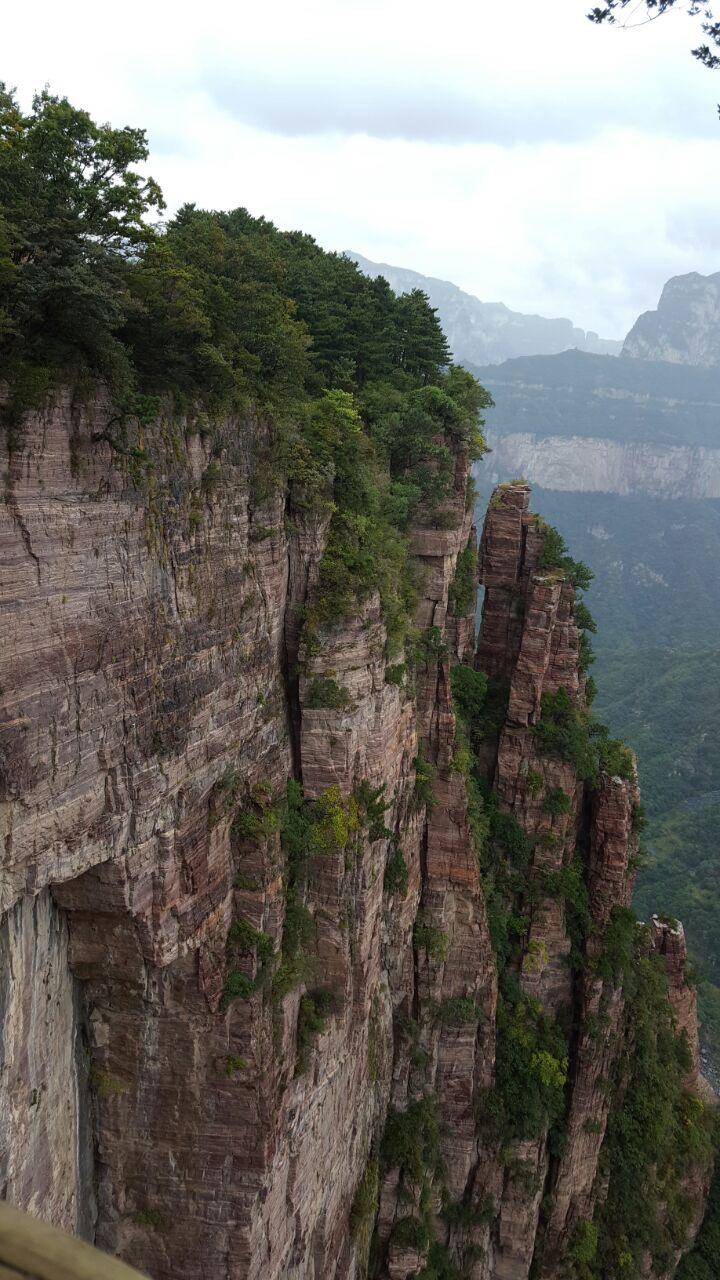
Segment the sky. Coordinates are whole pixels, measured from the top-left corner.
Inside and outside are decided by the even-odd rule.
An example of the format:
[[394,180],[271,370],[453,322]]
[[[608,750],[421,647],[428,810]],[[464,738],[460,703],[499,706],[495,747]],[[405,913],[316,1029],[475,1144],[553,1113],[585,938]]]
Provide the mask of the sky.
[[675,273],[720,270],[720,79],[690,58],[699,28],[684,13],[672,11],[656,22],[626,31],[594,27],[586,19],[587,0],[362,0],[235,0],[125,1],[121,7],[84,0],[37,0],[28,11],[16,5],[4,12],[0,74],[25,103],[45,84],[102,120],[146,128],[151,151],[148,170],[162,185],[170,213],[186,200],[209,208],[245,207],[283,227],[307,230],[327,249],[351,249],[378,260],[448,279],[485,301],[502,301],[514,309],[570,319],[607,337],[622,337],[640,312],[655,307],[664,281]]

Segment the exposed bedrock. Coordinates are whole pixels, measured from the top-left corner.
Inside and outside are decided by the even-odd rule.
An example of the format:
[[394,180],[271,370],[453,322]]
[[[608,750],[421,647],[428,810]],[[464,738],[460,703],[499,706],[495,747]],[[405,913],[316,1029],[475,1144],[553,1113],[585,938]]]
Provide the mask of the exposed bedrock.
[[[571,758],[547,749],[539,730],[550,694],[585,714],[585,686],[572,587],[565,573],[538,569],[543,537],[524,485],[500,486],[491,502],[478,553],[486,600],[476,650],[473,602],[455,588],[460,554],[472,565],[476,538],[466,500],[469,460],[456,442],[453,494],[441,516],[410,533],[420,586],[410,662],[388,654],[381,600],[374,594],[315,636],[304,626],[325,546],[328,520],[256,480],[268,424],[252,417],[226,424],[212,445],[169,419],[146,429],[140,456],[112,451],[102,402],[80,411],[68,397],[25,424],[20,447],[3,461],[6,477],[0,541],[6,643],[1,651],[0,804],[2,839],[0,1196],[89,1237],[157,1280],[360,1280],[369,1274],[408,1280],[440,1254],[473,1280],[527,1280],[532,1264],[548,1279],[607,1192],[600,1157],[625,1030],[623,984],[601,970],[602,940],[614,911],[630,901],[635,854],[636,779],[602,770],[591,786]],[[561,1152],[543,1120],[528,1134],[499,1129],[498,1055],[506,1053],[511,989],[522,1008],[562,1029],[565,1145]],[[691,1049],[690,1090],[697,1085],[697,1014],[686,979],[682,927],[652,923],[652,945],[666,966],[671,1010]],[[505,702],[486,736],[454,705],[454,667],[488,675]],[[521,834],[523,866],[490,865],[492,812]],[[572,871],[587,896],[588,929],[578,942],[563,886]],[[507,953],[497,947],[498,919],[511,929]],[[697,1168],[694,1186],[700,1206],[708,1171]]]

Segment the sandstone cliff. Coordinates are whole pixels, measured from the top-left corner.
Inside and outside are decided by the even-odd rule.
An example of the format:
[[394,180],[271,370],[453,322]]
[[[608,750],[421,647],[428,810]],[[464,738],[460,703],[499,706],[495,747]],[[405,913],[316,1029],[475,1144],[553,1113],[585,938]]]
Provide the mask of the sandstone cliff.
[[[404,661],[387,660],[385,620],[375,593],[352,616],[310,626],[328,519],[259,475],[267,424],[249,414],[210,442],[181,421],[157,420],[121,458],[109,445],[104,405],[79,410],[68,396],[24,424],[21,445],[4,458],[5,496],[0,533],[5,622],[0,737],[2,836],[0,1196],[89,1237],[157,1280],[357,1280],[365,1276],[525,1280],[530,1274],[665,1275],[697,1229],[710,1170],[697,1084],[697,1023],[680,928],[639,929],[628,914],[637,850],[635,764],[613,744],[596,749],[587,723],[582,648],[569,573],[541,567],[544,529],[530,513],[527,486],[501,486],[491,502],[477,560],[467,495],[469,456],[449,439],[456,471],[441,517],[418,523],[411,536],[419,586],[415,636]],[[668,1085],[661,1101],[670,1141],[659,1134],[642,1168],[650,1231],[631,1235],[618,1116],[638,1125],[661,1039]],[[478,574],[486,589],[478,648],[474,645],[474,594]]]

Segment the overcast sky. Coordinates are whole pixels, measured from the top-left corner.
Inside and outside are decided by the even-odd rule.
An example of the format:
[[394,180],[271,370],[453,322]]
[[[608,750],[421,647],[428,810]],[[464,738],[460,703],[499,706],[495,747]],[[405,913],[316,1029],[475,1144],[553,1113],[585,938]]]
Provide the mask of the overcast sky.
[[586,21],[587,0],[362,0],[193,1],[126,0],[120,7],[83,0],[36,0],[32,7],[10,6],[3,15],[1,74],[26,100],[45,83],[101,119],[146,127],[151,147],[150,170],[163,186],[170,209],[187,200],[218,209],[242,205],[286,228],[302,228],[328,248],[357,250],[367,256],[451,280],[483,299],[546,315],[563,315],[606,336],[622,336],[639,312],[655,305],[663,282],[673,273],[720,270],[720,125],[717,114],[720,80],[689,57],[698,27],[680,12],[629,33],[594,27]]

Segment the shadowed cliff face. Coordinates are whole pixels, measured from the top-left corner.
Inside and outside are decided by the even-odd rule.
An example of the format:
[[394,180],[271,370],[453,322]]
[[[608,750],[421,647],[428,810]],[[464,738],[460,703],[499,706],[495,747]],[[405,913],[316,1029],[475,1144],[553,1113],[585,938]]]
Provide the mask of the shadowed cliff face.
[[[475,536],[466,500],[469,459],[456,442],[453,490],[439,519],[411,533],[419,585],[416,636],[404,662],[387,658],[385,624],[377,595],[322,630],[305,627],[324,549],[328,514],[294,506],[283,487],[258,486],[256,460],[265,440],[262,421],[227,422],[213,448],[168,420],[145,431],[142,469],[103,443],[104,407],[79,414],[67,398],[25,425],[21,447],[8,459],[0,544],[8,638],[3,650],[0,779],[2,807],[2,1115],[0,1193],[22,1207],[88,1234],[156,1280],[328,1280],[461,1274],[479,1280],[556,1276],[614,1186],[603,1156],[609,1116],[632,1086],[626,1067],[636,1030],[626,968],[609,961],[609,933],[630,901],[637,848],[635,772],[600,769],[593,778],[548,732],[548,707],[560,707],[568,725],[584,723],[585,693],[572,586],[565,573],[539,568],[543,537],[524,485],[500,487],[490,504],[475,570]],[[688,1038],[687,1087],[697,1086],[695,994],[685,985],[683,932],[657,924],[634,945],[644,965],[656,951],[668,969],[670,1012]],[[708,1174],[704,1149],[687,1167],[694,1200],[685,1238],[697,1231]],[[478,572],[486,590],[478,648],[472,629]],[[664,1274],[648,1254],[645,1275]]]

